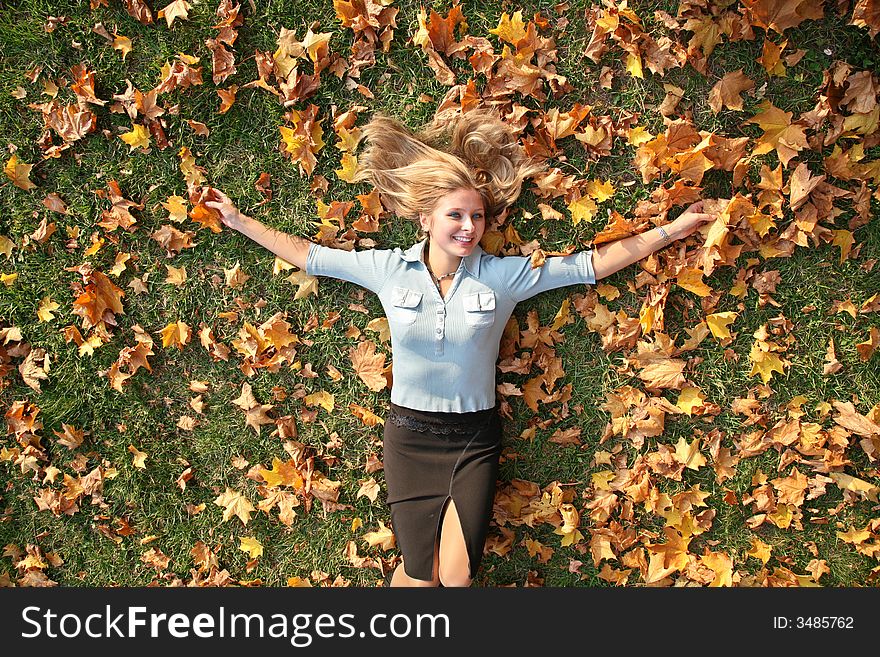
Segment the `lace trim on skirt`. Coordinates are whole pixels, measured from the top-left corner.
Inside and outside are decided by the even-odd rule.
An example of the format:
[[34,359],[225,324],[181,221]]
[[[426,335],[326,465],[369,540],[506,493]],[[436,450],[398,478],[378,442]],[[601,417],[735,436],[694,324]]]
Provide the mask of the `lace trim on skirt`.
[[495,409],[491,409],[492,413],[481,413],[478,417],[465,421],[451,421],[438,419],[418,418],[397,410],[401,407],[390,406],[387,421],[398,427],[417,432],[444,436],[473,434],[489,425],[495,415]]

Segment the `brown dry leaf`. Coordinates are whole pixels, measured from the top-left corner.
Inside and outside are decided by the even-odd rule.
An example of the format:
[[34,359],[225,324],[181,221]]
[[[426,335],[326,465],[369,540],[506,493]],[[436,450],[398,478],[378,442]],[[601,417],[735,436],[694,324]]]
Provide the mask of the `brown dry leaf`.
[[856,348],[859,355],[860,360],[864,362],[870,360],[880,344],[880,328],[871,326],[868,339],[863,342],[856,344]]
[[822,3],[815,3],[808,0],[743,0],[743,4],[748,10],[748,15],[753,26],[771,29],[781,34],[787,29],[797,26],[806,19],[818,19],[823,17],[824,11]]
[[254,429],[259,436],[261,432],[261,426],[264,424],[273,424],[276,422],[265,413],[275,407],[272,405],[263,405],[258,402],[253,395],[251,387],[247,382],[243,382],[240,396],[231,402],[244,411],[246,416],[246,424]]
[[380,487],[373,477],[361,483],[360,487],[356,495],[356,498],[363,496],[367,497],[371,502],[375,502],[380,491]]
[[384,375],[385,361],[385,353],[376,353],[376,345],[372,341],[366,340],[360,342],[357,347],[349,350],[349,355],[355,371],[360,379],[373,391],[379,391],[386,387],[387,383]]
[[731,109],[742,111],[743,107],[742,93],[755,88],[755,83],[743,73],[742,69],[725,74],[719,82],[714,85],[709,94],[708,103],[713,112],[717,114],[724,107]]
[[175,19],[179,18],[183,20],[188,20],[188,13],[192,6],[185,0],[174,0],[158,12],[158,18],[165,18],[168,28],[171,28]]
[[153,22],[152,13],[149,7],[141,0],[122,0],[128,14],[143,24],[149,24]]
[[232,84],[228,89],[216,89],[217,93],[221,100],[221,105],[218,110],[218,114],[224,114],[229,111],[236,99],[236,94],[238,89],[238,85]]
[[833,338],[829,338],[829,341],[825,356],[825,362],[823,368],[823,376],[825,376],[839,372],[843,366],[837,359],[835,353]]

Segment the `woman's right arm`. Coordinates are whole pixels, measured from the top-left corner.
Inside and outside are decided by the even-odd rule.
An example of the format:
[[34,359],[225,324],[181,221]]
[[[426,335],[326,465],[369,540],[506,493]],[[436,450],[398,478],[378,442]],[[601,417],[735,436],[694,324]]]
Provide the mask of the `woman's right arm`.
[[243,234],[269,250],[282,259],[305,271],[309,250],[312,244],[309,240],[273,229],[253,218],[241,213],[227,196],[218,190],[214,190],[220,200],[216,201],[206,201],[205,205],[219,213],[223,224]]

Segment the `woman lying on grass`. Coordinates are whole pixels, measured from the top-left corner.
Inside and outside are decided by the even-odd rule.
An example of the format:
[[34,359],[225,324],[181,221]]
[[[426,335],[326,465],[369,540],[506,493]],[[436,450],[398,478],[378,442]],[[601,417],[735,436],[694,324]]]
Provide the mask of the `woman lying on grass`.
[[221,213],[223,222],[311,275],[335,277],[365,287],[378,295],[389,322],[393,355],[393,387],[384,432],[384,466],[393,530],[404,559],[390,577],[390,586],[469,586],[480,564],[492,509],[501,445],[502,429],[495,396],[495,368],[502,332],[517,303],[547,290],[575,284],[591,284],[692,233],[714,216],[702,213],[699,201],[668,225],[565,257],[548,258],[542,267],[533,269],[530,258],[490,256],[479,247],[489,217],[499,216],[517,200],[523,180],[543,168],[527,158],[512,129],[488,112],[470,111],[446,126],[415,135],[394,119],[377,116],[363,129],[367,147],[361,158],[360,178],[377,187],[384,205],[399,216],[419,222],[426,238],[407,249],[350,251],[326,247],[272,229],[239,212],[227,196],[206,204]]

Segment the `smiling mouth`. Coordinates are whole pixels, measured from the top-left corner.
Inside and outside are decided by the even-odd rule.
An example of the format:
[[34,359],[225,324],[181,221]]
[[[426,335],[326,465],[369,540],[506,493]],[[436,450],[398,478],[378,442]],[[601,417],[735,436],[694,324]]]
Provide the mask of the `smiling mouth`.
[[453,239],[461,243],[466,244],[470,244],[473,240],[473,238],[467,238],[459,236],[454,236]]

